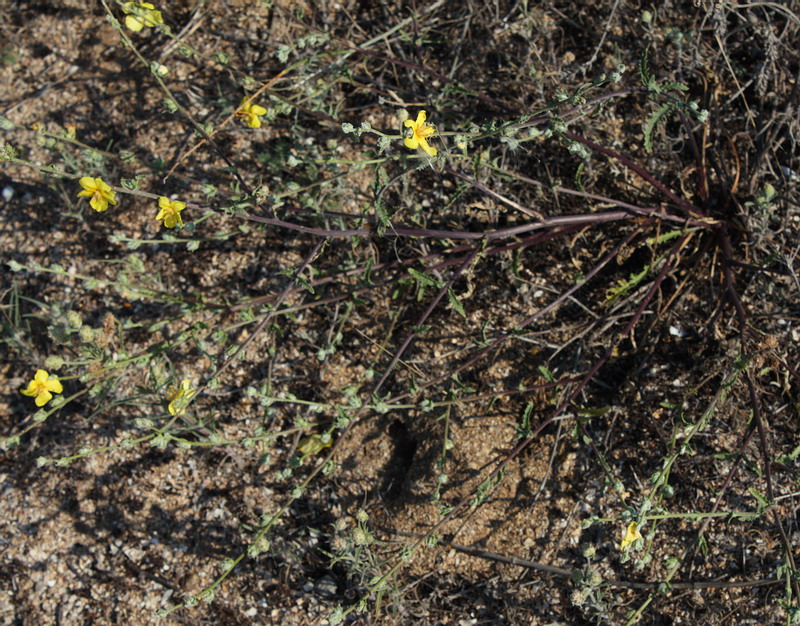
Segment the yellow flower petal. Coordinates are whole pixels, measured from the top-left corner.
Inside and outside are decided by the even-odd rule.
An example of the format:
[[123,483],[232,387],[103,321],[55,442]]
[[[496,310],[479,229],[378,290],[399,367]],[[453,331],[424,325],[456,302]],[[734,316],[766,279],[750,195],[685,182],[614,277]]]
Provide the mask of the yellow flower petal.
[[77,194],[80,197],[84,196],[88,197],[92,196],[94,192],[95,186],[94,178],[90,177],[83,177],[79,180],[79,184],[83,187],[83,190]]
[[425,139],[421,139],[419,142],[423,150],[431,157],[435,157],[437,154],[437,149],[429,145]]
[[631,522],[627,527],[625,535],[620,545],[620,550],[623,551],[632,544],[638,539],[643,538],[639,530],[637,522]]
[[140,32],[144,27],[144,22],[137,17],[132,15],[128,15],[125,19],[125,23],[128,29],[134,32]]
[[416,135],[405,138],[404,142],[406,147],[411,148],[409,149],[415,150],[419,147],[420,143]]
[[303,438],[298,445],[298,449],[304,456],[313,455],[332,445],[332,441],[323,442],[321,435],[316,434]]
[[36,406],[41,407],[43,406],[52,399],[52,394],[45,389],[39,392],[35,398],[35,402]]
[[237,116],[243,119],[249,128],[260,128],[262,124],[259,116],[265,115],[267,111],[264,107],[253,103],[245,95],[240,104],[240,109],[237,113]]
[[188,405],[190,400],[196,393],[191,388],[191,381],[188,379],[183,379],[180,384],[178,389],[171,387],[167,397],[169,402],[168,409],[171,415],[175,416],[183,413]]
[[107,210],[108,206],[108,201],[101,195],[95,193],[90,200],[90,205],[95,211],[100,212]]
[[160,11],[155,10],[153,3],[128,1],[122,4],[121,8],[126,15],[125,24],[132,32],[139,32],[145,27],[153,27],[157,25],[163,24],[163,18]]

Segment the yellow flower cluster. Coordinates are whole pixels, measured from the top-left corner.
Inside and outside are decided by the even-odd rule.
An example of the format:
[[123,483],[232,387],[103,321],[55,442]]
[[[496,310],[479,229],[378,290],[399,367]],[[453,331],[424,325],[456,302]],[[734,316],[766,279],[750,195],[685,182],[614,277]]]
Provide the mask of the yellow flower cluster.
[[145,27],[153,27],[157,25],[163,24],[163,18],[160,11],[156,10],[153,4],[146,2],[138,2],[130,1],[122,4],[122,11],[126,14],[125,23],[128,28],[134,32],[139,32]]
[[[96,212],[104,212],[110,204],[116,205],[115,192],[102,178],[83,177],[78,181],[83,190],[76,195],[80,197],[90,197],[90,205]],[[162,221],[166,228],[183,227],[181,213],[186,207],[186,203],[161,196],[158,200],[159,211],[156,217],[157,221]]]

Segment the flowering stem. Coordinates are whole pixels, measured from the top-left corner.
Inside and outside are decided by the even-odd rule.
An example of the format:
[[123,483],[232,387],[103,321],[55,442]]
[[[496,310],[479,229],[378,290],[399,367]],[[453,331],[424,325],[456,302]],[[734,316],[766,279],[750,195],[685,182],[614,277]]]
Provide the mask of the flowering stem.
[[[672,519],[685,519],[689,521],[699,521],[705,519],[723,518],[736,519],[740,518],[747,519],[753,519],[754,511],[714,511],[710,512],[670,513],[645,514],[641,519],[642,526],[646,521],[652,521]],[[620,517],[595,517],[591,521],[602,523],[616,522],[620,521]]]
[[5,441],[17,440],[35,428],[41,426],[51,415],[60,410],[69,403],[79,397],[88,392],[89,388],[85,388],[63,399],[63,402],[57,406],[47,410],[41,409],[37,412],[40,416],[39,418],[35,418],[33,422],[17,432],[12,434],[5,438]]
[[[156,72],[151,72],[152,77],[175,106],[183,115],[189,123],[213,148],[226,164],[245,191],[252,194],[252,190],[247,183],[239,173],[238,169],[230,159],[225,151],[221,149],[200,124],[196,122],[192,116],[178,101],[172,92],[160,76]],[[116,18],[117,29],[125,45],[129,47],[145,68],[149,71],[150,65],[138,50],[122,28]],[[113,17],[113,13],[107,3],[107,0],[100,0],[108,15]]]

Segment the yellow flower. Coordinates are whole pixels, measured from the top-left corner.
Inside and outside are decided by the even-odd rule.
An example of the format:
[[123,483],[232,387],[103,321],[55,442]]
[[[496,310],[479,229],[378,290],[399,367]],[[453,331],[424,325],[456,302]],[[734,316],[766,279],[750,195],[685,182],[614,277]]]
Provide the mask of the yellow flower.
[[415,150],[421,147],[430,157],[434,157],[438,154],[436,148],[430,146],[427,141],[427,138],[433,135],[437,131],[434,127],[426,123],[426,111],[421,110],[418,115],[416,120],[407,119],[404,123],[405,127],[412,129],[411,134],[405,138],[404,142],[406,147]]
[[191,387],[191,381],[188,379],[183,379],[180,384],[178,390],[173,386],[170,387],[167,398],[168,402],[168,409],[171,415],[175,416],[183,413],[188,405],[190,400],[196,393]]
[[321,436],[317,434],[312,435],[304,438],[298,443],[298,450],[305,456],[313,455],[317,454],[326,448],[332,446],[332,442],[329,438],[325,443]]
[[145,27],[153,27],[157,25],[163,24],[163,19],[160,11],[154,9],[154,5],[147,2],[135,2],[131,1],[123,3],[122,10],[127,16],[125,19],[126,26],[133,32],[139,32]]
[[40,369],[36,373],[33,380],[29,384],[27,389],[21,390],[21,393],[27,396],[35,397],[35,404],[39,407],[43,406],[53,398],[52,393],[62,394],[64,388],[56,375],[51,379],[47,371]]
[[105,211],[108,207],[109,203],[116,206],[115,193],[110,186],[105,183],[101,178],[84,177],[79,180],[79,184],[83,187],[83,191],[79,192],[78,197],[90,197],[90,205],[95,211],[100,212]]
[[173,228],[177,225],[183,228],[183,222],[180,214],[186,207],[186,203],[175,200],[171,200],[166,197],[160,197],[158,201],[160,210],[156,217],[159,221],[163,220],[164,226],[168,228]]
[[252,103],[246,95],[240,104],[239,111],[237,111],[237,116],[243,119],[248,126],[253,129],[260,128],[262,124],[260,118],[268,112],[264,107]]
[[631,522],[627,527],[625,535],[620,545],[620,550],[623,551],[632,544],[638,539],[643,538],[639,530],[637,522]]

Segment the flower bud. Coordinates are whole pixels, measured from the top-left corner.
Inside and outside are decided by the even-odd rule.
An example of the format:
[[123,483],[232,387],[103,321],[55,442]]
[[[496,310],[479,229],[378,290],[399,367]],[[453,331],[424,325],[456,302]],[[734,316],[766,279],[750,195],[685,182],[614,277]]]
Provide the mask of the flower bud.
[[87,326],[82,326],[79,331],[79,335],[82,342],[87,343],[94,343],[95,335],[93,329]]
[[67,321],[71,328],[78,329],[82,327],[83,323],[80,314],[77,312],[72,310],[67,313]]
[[49,371],[51,370],[56,371],[63,367],[64,363],[63,357],[52,355],[45,360],[44,365],[45,369]]

